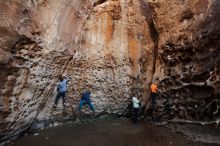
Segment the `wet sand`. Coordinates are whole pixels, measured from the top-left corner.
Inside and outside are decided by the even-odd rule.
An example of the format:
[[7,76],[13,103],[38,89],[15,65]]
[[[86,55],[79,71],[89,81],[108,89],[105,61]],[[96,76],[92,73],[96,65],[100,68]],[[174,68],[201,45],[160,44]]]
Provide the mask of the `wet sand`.
[[145,122],[139,122],[138,124],[134,124],[127,120],[112,120],[110,121],[99,121],[81,124],[68,124],[51,128],[44,129],[38,133],[40,135],[29,134],[20,138],[14,142],[9,146],[217,146],[217,144],[211,144],[199,142],[194,141],[189,139],[183,135],[178,133],[174,133],[169,129],[164,127],[151,125]]

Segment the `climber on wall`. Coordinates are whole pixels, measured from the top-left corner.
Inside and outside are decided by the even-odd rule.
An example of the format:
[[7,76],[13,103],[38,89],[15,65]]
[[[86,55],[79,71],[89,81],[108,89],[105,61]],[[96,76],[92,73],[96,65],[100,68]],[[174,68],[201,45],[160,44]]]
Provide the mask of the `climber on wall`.
[[85,91],[82,95],[79,105],[79,111],[83,110],[82,109],[82,107],[84,104],[88,104],[89,105],[91,110],[95,112],[95,110],[93,104],[92,104],[90,99],[91,91],[87,90],[88,91]]
[[59,82],[57,86],[57,93],[58,91],[56,98],[55,99],[55,103],[53,107],[53,108],[57,108],[56,107],[60,98],[62,97],[63,102],[63,106],[65,106],[66,105],[65,100],[65,98],[67,90],[67,83],[69,79],[65,76],[61,75],[59,77]]
[[135,123],[137,123],[139,114],[140,106],[140,102],[137,96],[136,98],[134,94],[133,93],[132,102],[133,107],[132,116],[132,121]]
[[155,83],[151,83],[150,90],[151,96],[152,106],[154,112],[156,108],[156,97],[158,90],[157,85]]

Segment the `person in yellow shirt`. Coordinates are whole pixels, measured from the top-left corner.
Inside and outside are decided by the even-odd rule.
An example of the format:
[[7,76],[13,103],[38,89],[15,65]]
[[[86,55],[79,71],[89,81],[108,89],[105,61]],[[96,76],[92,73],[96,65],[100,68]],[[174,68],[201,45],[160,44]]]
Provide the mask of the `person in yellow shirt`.
[[157,85],[155,83],[151,83],[150,89],[151,93],[151,97],[152,105],[153,110],[155,110],[156,106],[156,95],[158,91]]

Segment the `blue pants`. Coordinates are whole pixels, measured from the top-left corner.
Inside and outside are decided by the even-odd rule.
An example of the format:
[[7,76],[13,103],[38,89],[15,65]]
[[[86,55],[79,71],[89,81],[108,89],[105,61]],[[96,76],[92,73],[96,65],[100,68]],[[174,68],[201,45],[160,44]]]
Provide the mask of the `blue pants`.
[[62,92],[58,92],[58,93],[55,99],[55,105],[57,105],[60,98],[62,97],[63,103],[65,103],[65,99],[66,91]]
[[88,100],[81,100],[79,104],[79,110],[82,110],[82,106],[85,104],[87,104],[91,107],[89,108],[94,111],[94,107],[90,100],[86,101]]

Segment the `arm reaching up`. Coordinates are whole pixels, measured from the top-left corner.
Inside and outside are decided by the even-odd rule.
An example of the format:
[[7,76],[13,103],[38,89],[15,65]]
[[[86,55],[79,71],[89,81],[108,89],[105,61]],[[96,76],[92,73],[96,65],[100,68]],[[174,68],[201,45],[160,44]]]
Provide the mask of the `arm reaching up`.
[[70,81],[71,77],[66,74],[63,75],[64,78],[67,82]]

